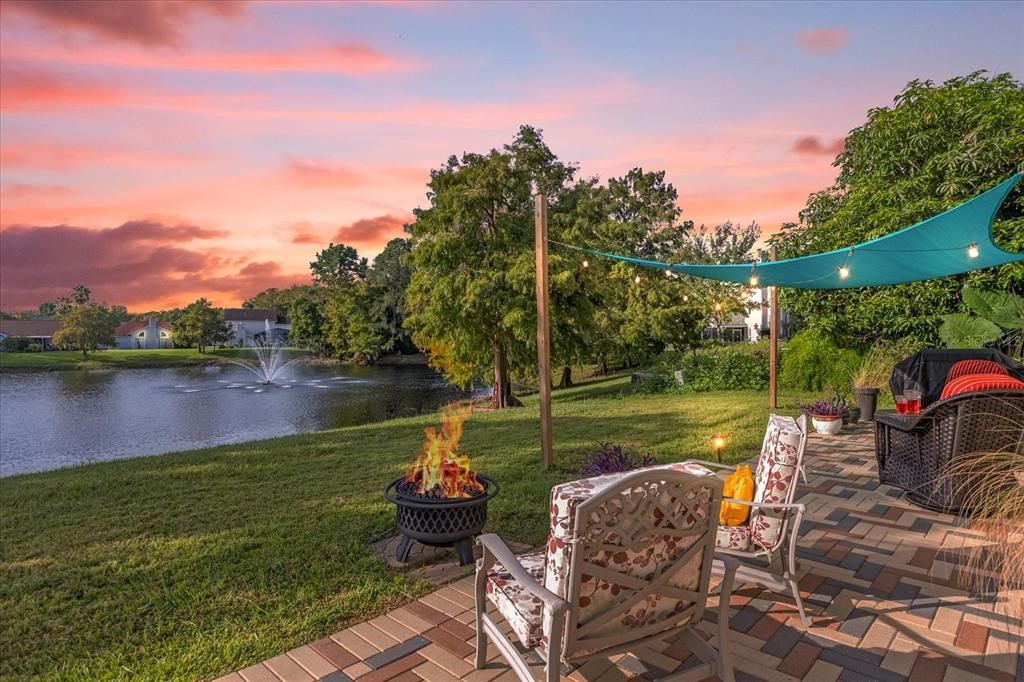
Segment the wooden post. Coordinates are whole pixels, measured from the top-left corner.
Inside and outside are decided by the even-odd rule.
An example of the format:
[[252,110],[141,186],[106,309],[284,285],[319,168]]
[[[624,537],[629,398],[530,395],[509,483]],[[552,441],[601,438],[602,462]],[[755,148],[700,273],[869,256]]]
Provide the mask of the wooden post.
[[553,450],[551,404],[550,336],[548,267],[547,256],[547,240],[548,230],[547,217],[548,209],[546,196],[540,194],[535,197],[535,239],[536,273],[537,327],[538,376],[541,440],[541,454],[543,469],[548,470],[553,465]]
[[[769,295],[770,317],[770,333],[769,356],[770,371],[769,384],[769,406],[773,409],[777,408],[777,373],[778,361],[777,361],[779,325],[778,295],[776,286],[771,286]],[[771,246],[769,259],[775,262],[777,254],[776,246]]]

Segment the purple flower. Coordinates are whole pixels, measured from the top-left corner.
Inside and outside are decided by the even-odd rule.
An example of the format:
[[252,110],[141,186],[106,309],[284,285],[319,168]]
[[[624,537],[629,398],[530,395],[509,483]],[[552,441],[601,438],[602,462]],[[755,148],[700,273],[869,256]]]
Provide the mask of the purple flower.
[[634,449],[618,444],[600,442],[599,450],[585,457],[580,469],[580,476],[589,477],[607,474],[624,472],[656,464],[654,457],[648,453],[639,454]]

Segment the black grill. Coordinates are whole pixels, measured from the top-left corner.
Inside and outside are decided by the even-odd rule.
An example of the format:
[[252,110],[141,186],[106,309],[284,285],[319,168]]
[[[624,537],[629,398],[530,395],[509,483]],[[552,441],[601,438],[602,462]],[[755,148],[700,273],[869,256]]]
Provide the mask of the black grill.
[[385,490],[385,498],[396,505],[396,525],[404,538],[397,551],[398,560],[405,563],[414,541],[431,546],[452,546],[458,554],[460,565],[467,565],[473,561],[472,548],[472,538],[481,532],[486,522],[487,502],[498,494],[499,486],[492,478],[481,474],[477,477],[484,487],[483,491],[471,497],[463,498],[440,498],[418,495],[410,492],[404,478],[395,479]]

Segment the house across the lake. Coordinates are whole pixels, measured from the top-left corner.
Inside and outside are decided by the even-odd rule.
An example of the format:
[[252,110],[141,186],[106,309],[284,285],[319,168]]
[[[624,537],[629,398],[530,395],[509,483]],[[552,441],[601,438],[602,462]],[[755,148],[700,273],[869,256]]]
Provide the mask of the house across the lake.
[[52,335],[61,328],[60,321],[49,319],[25,320],[13,320],[5,319],[0,321],[0,344],[4,343],[7,338],[27,338],[33,343],[38,345],[44,350],[52,350]]
[[174,347],[172,326],[168,323],[151,318],[147,321],[130,321],[118,325],[115,331],[115,347],[119,349],[161,349]]
[[272,309],[249,308],[224,308],[224,318],[232,331],[227,343],[228,346],[253,346],[259,343],[267,343],[267,325],[271,326],[269,343],[278,344],[284,344],[288,342],[291,326],[289,321]]

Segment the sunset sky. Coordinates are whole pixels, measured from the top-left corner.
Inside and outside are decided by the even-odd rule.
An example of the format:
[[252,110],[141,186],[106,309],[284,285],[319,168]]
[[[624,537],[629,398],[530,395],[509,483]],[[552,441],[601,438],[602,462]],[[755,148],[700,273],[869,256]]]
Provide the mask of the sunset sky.
[[1024,73],[1024,3],[851,3],[512,4],[232,2],[57,3],[3,0],[0,25],[0,308],[26,310],[85,282],[98,298],[136,310],[179,305],[204,295],[219,305],[235,305],[264,288],[308,281],[308,262],[328,241],[344,241],[371,258],[424,203],[429,170],[462,151],[483,151],[510,141],[521,122],[538,126],[560,159],[579,162],[584,175],[615,176],[636,166],[667,171],[686,219],[707,223],[757,220],[767,233],[795,217],[810,193],[832,182],[832,161],[846,131],[863,123],[868,108],[886,105],[911,79],[941,80],[980,69]]

